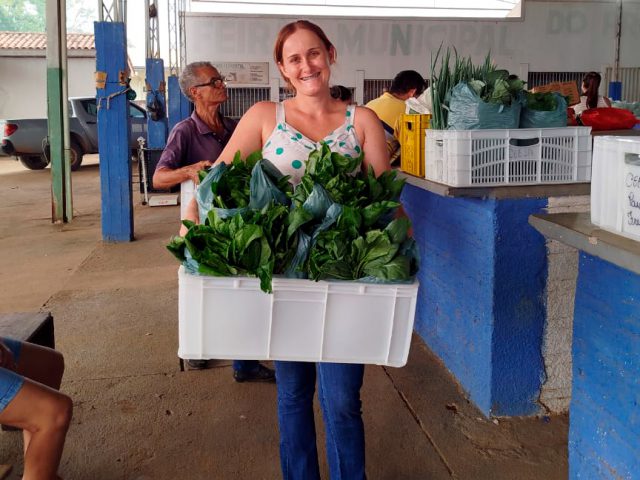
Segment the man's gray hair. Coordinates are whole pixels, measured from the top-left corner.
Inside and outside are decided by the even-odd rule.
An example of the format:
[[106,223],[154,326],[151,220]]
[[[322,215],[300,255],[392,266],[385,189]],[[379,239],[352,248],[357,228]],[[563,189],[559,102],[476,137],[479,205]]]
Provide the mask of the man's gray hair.
[[215,68],[210,62],[206,61],[201,61],[199,62],[192,62],[185,66],[180,75],[179,80],[179,85],[182,92],[189,100],[193,100],[189,92],[190,88],[199,83],[200,81],[197,77],[197,70],[207,67]]

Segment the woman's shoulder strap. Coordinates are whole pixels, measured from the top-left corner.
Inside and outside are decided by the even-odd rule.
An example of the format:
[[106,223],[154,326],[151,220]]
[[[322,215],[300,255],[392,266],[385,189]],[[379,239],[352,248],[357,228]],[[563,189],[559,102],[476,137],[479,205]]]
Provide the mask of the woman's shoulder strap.
[[275,103],[276,107],[276,124],[285,123],[285,113],[284,104],[281,102],[277,102]]
[[351,104],[347,106],[346,114],[347,118],[347,124],[349,125],[353,125],[355,117],[356,109],[356,105]]

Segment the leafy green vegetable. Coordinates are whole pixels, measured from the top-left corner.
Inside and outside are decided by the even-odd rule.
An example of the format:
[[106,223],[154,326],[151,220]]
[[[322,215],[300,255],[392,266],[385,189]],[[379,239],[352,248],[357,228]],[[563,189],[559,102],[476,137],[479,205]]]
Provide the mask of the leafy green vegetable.
[[[332,278],[350,280],[373,277],[383,281],[401,281],[409,279],[417,271],[417,250],[412,240],[406,236],[411,224],[406,218],[392,220],[405,182],[391,170],[377,177],[370,166],[366,173],[361,171],[362,155],[355,159],[332,152],[326,143],[319,148],[311,153],[301,182],[292,193],[286,177],[280,177],[270,164],[263,170],[269,181],[251,182],[251,171],[259,160],[259,152],[248,157],[245,165],[237,154],[231,166],[222,172],[212,189],[216,199],[202,226],[189,221],[182,222],[189,230],[184,238],[174,236],[167,248],[178,259],[190,266],[194,260],[200,273],[217,276],[247,275],[260,277],[261,289],[270,293],[273,274],[286,274],[292,276],[308,275],[311,279]],[[291,196],[291,206],[277,202],[278,195],[258,195],[250,189],[273,189],[274,185],[277,190]],[[263,208],[252,208],[251,197],[271,198]],[[218,208],[248,207],[226,218]]]
[[[454,60],[453,71],[449,66],[451,55],[449,48],[441,56],[442,44],[431,62],[431,79],[432,111],[431,128],[438,129],[446,129],[448,125],[449,102],[452,88],[462,82],[466,82],[477,95],[485,102],[509,106],[515,101],[518,101],[523,90],[525,82],[507,71],[497,69],[488,52],[483,64],[477,66],[472,63],[471,58],[460,58],[454,47]],[[440,58],[440,69],[436,67]]]
[[224,173],[217,182],[212,182],[211,187],[214,196],[213,203],[214,207],[227,209],[247,207],[250,201],[250,185],[251,172],[257,162],[262,159],[261,152],[258,151],[251,154],[243,161],[239,150],[235,155],[233,161],[227,168]]
[[204,225],[197,225],[192,222],[184,222],[189,229],[184,238],[174,236],[167,248],[182,262],[186,259],[185,249],[198,264],[199,273],[215,276],[229,276],[238,275],[257,276],[261,281],[261,289],[271,293],[271,281],[273,274],[282,274],[288,266],[297,248],[297,237],[287,236],[288,220],[288,206],[271,204],[261,210],[249,210],[224,219],[220,217],[215,209],[211,210]]
[[347,280],[357,280],[368,276],[387,281],[402,281],[410,279],[416,272],[417,264],[409,254],[410,249],[405,243],[414,241],[407,236],[410,223],[407,218],[393,220],[384,230],[369,230],[362,234],[357,232],[358,228],[354,229],[354,222],[358,220],[352,216],[345,221],[343,213],[335,226],[320,233],[311,249],[309,257],[309,277],[315,280],[331,278]]
[[527,91],[525,94],[525,99],[527,108],[538,111],[555,111],[558,107],[558,103],[556,97],[553,92],[544,92],[532,93]]

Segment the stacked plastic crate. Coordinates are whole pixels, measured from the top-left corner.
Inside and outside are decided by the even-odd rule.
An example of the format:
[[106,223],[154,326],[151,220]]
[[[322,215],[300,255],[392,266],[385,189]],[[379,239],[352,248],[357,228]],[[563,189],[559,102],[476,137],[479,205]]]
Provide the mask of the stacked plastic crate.
[[560,128],[483,130],[426,130],[425,147],[425,177],[430,180],[456,187],[543,184],[589,182],[591,178],[591,144],[590,127],[564,127]]

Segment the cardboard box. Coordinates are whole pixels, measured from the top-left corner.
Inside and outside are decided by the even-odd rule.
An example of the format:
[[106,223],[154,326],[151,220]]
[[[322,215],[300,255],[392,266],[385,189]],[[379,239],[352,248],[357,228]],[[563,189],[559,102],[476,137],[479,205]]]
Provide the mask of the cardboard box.
[[578,90],[577,85],[575,81],[570,81],[566,82],[554,82],[544,85],[535,87],[530,90],[534,93],[542,92],[540,93],[551,92],[557,92],[569,98],[569,106],[574,105],[580,102],[580,96]]

